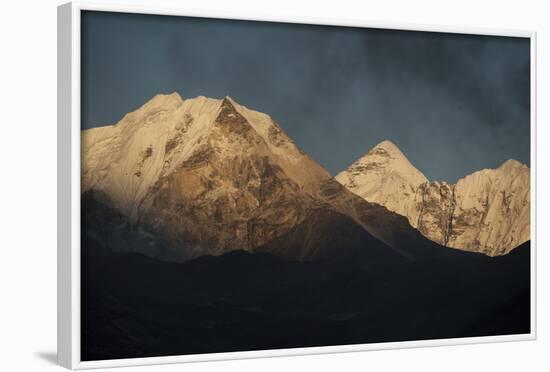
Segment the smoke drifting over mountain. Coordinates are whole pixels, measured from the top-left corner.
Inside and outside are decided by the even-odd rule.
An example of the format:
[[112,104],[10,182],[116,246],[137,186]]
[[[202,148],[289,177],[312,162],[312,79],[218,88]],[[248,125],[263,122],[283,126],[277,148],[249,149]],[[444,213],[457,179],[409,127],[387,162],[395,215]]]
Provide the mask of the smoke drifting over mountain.
[[453,182],[463,175],[479,169],[497,166],[510,157],[529,165],[529,40],[525,39],[315,26],[94,12],[85,12],[82,19],[82,129],[114,123],[158,92],[180,91],[186,98],[201,95],[213,97],[231,96],[250,107],[270,114],[299,146],[334,175],[345,168],[380,141],[390,137],[428,178]]

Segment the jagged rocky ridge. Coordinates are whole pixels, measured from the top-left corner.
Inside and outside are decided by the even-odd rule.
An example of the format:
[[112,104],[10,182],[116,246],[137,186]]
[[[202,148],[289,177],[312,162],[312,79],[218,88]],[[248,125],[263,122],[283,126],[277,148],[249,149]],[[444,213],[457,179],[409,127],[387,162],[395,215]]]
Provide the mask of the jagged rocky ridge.
[[388,209],[406,217],[412,226],[416,228],[425,236],[442,245],[468,251],[480,252],[492,256],[505,254],[530,239],[530,172],[527,166],[515,160],[508,160],[496,169],[485,169],[466,176],[453,184],[436,181],[428,181],[424,175],[414,167],[397,147],[389,141],[384,141],[376,146],[364,156],[356,161],[346,170],[337,175],[336,179],[351,191],[367,200],[384,206]]
[[[96,244],[114,251],[133,251],[168,260],[180,261],[204,255],[220,255],[231,250],[264,251],[287,259],[304,260],[338,257],[367,257],[373,264],[378,260],[397,262],[427,256],[446,254],[409,225],[405,218],[378,205],[366,201],[346,189],[323,168],[301,151],[269,115],[248,109],[227,96],[221,100],[202,97],[184,100],[176,93],[168,95],[158,95],[136,110],[126,115],[117,124],[82,131],[82,146],[83,236]],[[333,226],[338,226],[347,233],[334,231]]]

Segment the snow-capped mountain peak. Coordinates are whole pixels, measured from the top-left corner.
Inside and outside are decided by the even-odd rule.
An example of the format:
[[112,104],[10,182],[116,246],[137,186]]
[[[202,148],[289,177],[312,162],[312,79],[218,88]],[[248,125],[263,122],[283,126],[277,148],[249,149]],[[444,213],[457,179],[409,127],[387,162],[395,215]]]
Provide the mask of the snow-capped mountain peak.
[[[192,245],[196,248],[205,244],[206,236],[219,238],[224,237],[223,242],[209,242],[209,247],[223,251],[225,245],[238,245],[243,249],[260,244],[270,238],[267,227],[263,229],[262,235],[254,236],[246,222],[267,208],[266,213],[274,213],[277,209],[268,206],[268,198],[293,199],[299,208],[282,205],[289,210],[271,217],[264,225],[274,224],[273,231],[298,223],[305,217],[305,207],[318,192],[320,183],[331,177],[329,173],[306,155],[296,145],[268,115],[246,108],[228,96],[221,99],[213,99],[201,96],[184,100],[177,93],[166,95],[157,95],[136,110],[126,115],[116,124],[82,131],[82,192],[96,191],[109,196],[110,204],[136,224],[141,218],[153,223],[163,216],[171,221],[178,215],[193,215],[181,212],[182,205],[201,205],[203,217],[195,216],[186,223],[187,227],[200,222],[212,221],[212,214],[223,212],[226,230],[208,232],[209,226],[196,226]],[[175,229],[186,229],[185,225],[169,223]],[[168,233],[160,235],[173,236]],[[196,253],[186,252],[192,256]]]
[[351,191],[369,201],[383,205],[391,211],[404,215],[407,211],[409,206],[407,200],[402,195],[410,195],[415,193],[419,185],[427,181],[426,177],[417,169],[411,163],[393,142],[386,140],[373,147],[367,154],[356,161],[347,169],[337,175],[336,179]]
[[528,168],[527,165],[524,164],[514,159],[508,159],[499,166],[498,169],[503,170],[507,170],[517,168]]
[[376,146],[335,178],[351,191],[367,200],[381,205],[408,218],[410,224],[427,237],[442,245],[472,251],[478,251],[492,256],[504,254],[528,240],[530,236],[530,172],[526,165],[511,158],[494,169],[484,169],[466,176],[453,185],[446,182],[429,181],[409,162],[396,145],[389,141],[384,141]]

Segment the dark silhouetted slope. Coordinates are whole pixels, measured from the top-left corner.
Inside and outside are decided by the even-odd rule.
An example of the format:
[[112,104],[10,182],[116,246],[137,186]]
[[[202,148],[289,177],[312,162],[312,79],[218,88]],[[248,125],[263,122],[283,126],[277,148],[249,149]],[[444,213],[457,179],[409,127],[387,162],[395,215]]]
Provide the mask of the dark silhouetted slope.
[[370,267],[348,261],[289,262],[268,254],[253,254],[237,250],[218,257],[206,256],[180,264],[160,261],[138,254],[95,250],[86,255],[82,275],[82,340],[84,360],[137,357],[315,346],[528,333],[530,324],[529,279],[529,242],[507,256],[488,260],[475,255],[457,262],[447,260],[385,265]]

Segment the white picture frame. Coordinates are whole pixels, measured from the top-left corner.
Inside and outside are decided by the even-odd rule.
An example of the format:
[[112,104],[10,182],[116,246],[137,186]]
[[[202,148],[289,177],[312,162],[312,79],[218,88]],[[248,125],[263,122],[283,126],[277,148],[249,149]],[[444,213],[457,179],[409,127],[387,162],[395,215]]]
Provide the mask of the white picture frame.
[[[305,17],[274,17],[270,15],[220,12],[201,12],[172,8],[164,8],[76,1],[59,6],[58,11],[58,360],[60,365],[70,369],[80,369],[176,363],[313,354],[318,354],[421,347],[530,340],[536,339],[536,255],[537,248],[536,191],[537,164],[536,149],[536,32],[527,31],[457,28],[408,24],[379,23],[360,19],[353,21],[333,19],[320,19]],[[81,361],[80,354],[80,140],[80,21],[81,11],[97,11],[134,13],[264,21],[404,30],[521,37],[530,39],[531,61],[531,236],[531,329],[530,334],[419,341],[410,341],[341,346],[316,347],[190,355],[96,361]]]

